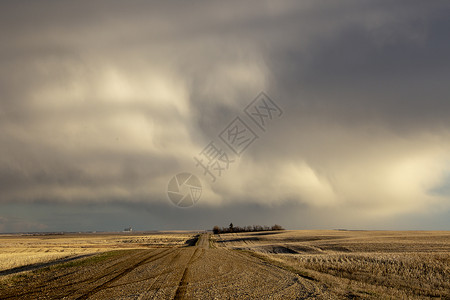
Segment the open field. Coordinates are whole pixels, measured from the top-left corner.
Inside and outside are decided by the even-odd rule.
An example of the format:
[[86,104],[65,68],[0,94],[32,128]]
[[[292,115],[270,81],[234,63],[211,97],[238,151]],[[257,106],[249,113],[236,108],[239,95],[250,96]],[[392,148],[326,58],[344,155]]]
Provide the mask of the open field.
[[13,268],[40,263],[44,263],[59,259],[65,259],[80,256],[89,255],[112,250],[142,248],[155,247],[176,247],[184,245],[186,241],[194,236],[193,233],[163,233],[140,234],[138,233],[108,234],[84,234],[44,235],[0,235],[0,272]]
[[[0,275],[0,299],[7,299],[168,299],[255,299],[403,299],[450,298],[450,232],[328,231],[286,231],[213,235],[182,232],[157,234],[116,234],[44,236],[2,236],[0,257],[4,269],[64,257],[59,255],[75,256],[96,253],[92,256],[40,267],[32,271]],[[34,253],[28,261],[22,253]]]
[[216,245],[231,249],[252,251],[255,256],[327,285],[332,293],[342,298],[349,297],[375,298],[382,297],[405,298],[403,299],[434,297],[450,298],[450,232],[436,232],[414,231],[403,232],[383,231],[313,231],[292,231],[261,233],[227,234],[216,236]]

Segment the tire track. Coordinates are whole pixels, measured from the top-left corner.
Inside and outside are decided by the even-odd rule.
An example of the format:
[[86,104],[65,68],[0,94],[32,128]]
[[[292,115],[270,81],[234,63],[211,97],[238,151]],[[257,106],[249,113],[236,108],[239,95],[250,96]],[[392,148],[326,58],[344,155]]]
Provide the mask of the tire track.
[[[187,274],[188,268],[194,261],[199,259],[201,255],[205,250],[209,248],[209,235],[207,234],[205,240],[205,235],[196,235],[195,248],[194,252],[190,256],[188,261],[184,267],[181,272],[176,271],[176,268],[174,268],[165,276],[164,281],[159,280],[159,275],[155,280],[147,289],[142,295],[143,296],[147,294],[151,291],[155,291],[156,296],[163,287],[163,283],[166,282],[169,277],[177,274],[178,273],[182,273],[180,280],[177,280],[178,284],[175,293],[175,299],[180,299],[185,293],[185,287],[187,284]],[[187,249],[185,250],[179,250],[177,254],[168,264],[168,266],[175,265],[175,261],[181,260],[182,251],[184,254]]]
[[[151,254],[147,257],[128,267],[125,270],[121,271],[110,279],[103,283],[97,286],[81,296],[76,298],[77,300],[86,299],[104,289],[109,285],[116,281],[120,280],[122,278],[133,271],[135,269],[147,263],[154,261],[163,257],[167,255],[165,252],[167,252],[171,249],[166,249],[166,251],[163,251],[156,254]],[[103,276],[102,277],[102,278],[109,275],[108,273],[107,275]]]
[[6,291],[0,292],[0,298],[43,299],[86,299],[90,298],[107,299],[177,299],[196,298],[200,299],[223,298],[250,299],[254,298],[275,299],[295,299],[320,296],[323,288],[316,283],[302,278],[291,270],[277,266],[277,262],[272,262],[246,252],[227,249],[210,249],[210,238],[208,234],[198,235],[197,244],[189,247],[151,249],[120,253],[103,261],[96,261],[67,269],[61,268],[38,274],[28,280],[23,280],[20,287]]
[[[72,287],[73,289],[68,291],[65,295],[61,295],[61,298],[73,296],[74,292],[78,291],[81,284],[91,285],[109,276],[118,271],[107,271],[113,269],[121,269],[128,265],[130,261],[132,261],[142,255],[142,251],[138,251],[138,252],[130,254],[129,256],[119,260],[119,261],[107,266],[103,269],[98,271],[99,274],[95,274],[95,275],[89,278],[81,280],[76,280],[76,281],[61,285],[62,284],[57,284],[59,288],[68,288]],[[65,277],[63,275],[58,277]],[[160,253],[160,252],[155,255]],[[52,280],[55,281],[57,280]]]
[[[182,277],[178,285],[178,287],[175,293],[175,295],[174,299],[184,299],[186,294],[187,286],[189,284],[187,279],[187,275],[189,268],[194,261],[194,259],[195,255],[199,252],[200,248],[196,248],[185,267],[183,273]],[[201,255],[196,258],[199,259]]]
[[[168,277],[172,274],[173,270],[174,269],[169,269],[171,270],[163,270],[162,272],[155,276],[155,279],[148,288],[144,291],[139,298],[139,299],[143,299],[143,297],[146,297],[149,292],[154,291],[155,295],[162,289],[163,285],[167,280]],[[170,260],[166,265],[170,267],[176,264],[174,263],[179,260],[181,255],[181,250],[177,250],[179,251],[174,251],[171,253],[176,252],[175,256],[172,258]],[[161,279],[161,275],[164,275],[162,274],[166,274],[166,275],[162,281]]]
[[[124,266],[130,261],[141,255],[141,251],[130,254],[129,257],[125,257],[122,261],[122,259],[103,269],[97,272],[102,272],[99,277],[97,273],[93,277],[95,278],[90,277],[86,279],[71,281],[70,278],[65,280],[72,282],[64,284],[58,283],[58,279],[59,280],[70,275],[76,275],[77,271],[71,272],[54,277],[49,280],[46,280],[44,284],[38,285],[32,288],[28,287],[27,288],[26,292],[21,293],[17,293],[7,296],[3,295],[2,299],[20,298],[24,296],[27,300],[33,296],[40,295],[52,284],[58,286],[58,290],[62,290],[69,289],[65,294],[59,296],[60,298],[73,296],[73,293],[76,292],[81,284],[86,284],[88,285],[96,282],[112,274],[104,272],[107,270],[120,265]],[[73,289],[69,288],[73,287]]]
[[[165,253],[168,252],[172,249],[166,249],[166,250],[159,253],[149,258],[151,259],[147,261],[143,264],[148,264],[168,256],[171,253]],[[154,278],[158,276],[159,275],[155,275],[146,278],[119,284],[106,287],[105,289],[113,288],[122,286],[134,283],[137,283],[149,280]]]

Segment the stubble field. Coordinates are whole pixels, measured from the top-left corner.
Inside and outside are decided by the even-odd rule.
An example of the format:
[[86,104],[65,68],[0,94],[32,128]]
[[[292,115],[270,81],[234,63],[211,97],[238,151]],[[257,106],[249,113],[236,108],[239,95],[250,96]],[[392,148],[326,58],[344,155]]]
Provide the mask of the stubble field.
[[371,231],[307,230],[303,231],[280,231],[214,235],[207,233],[183,232],[163,233],[42,235],[34,236],[0,236],[0,299],[234,299],[420,299],[433,298],[450,299],[450,231]]
[[365,298],[377,298],[381,297],[410,299],[415,298],[435,298],[450,299],[450,233],[446,231],[348,231],[340,230],[320,231],[313,230],[309,231],[287,231],[270,233],[230,234],[217,236],[216,244],[230,249],[250,251],[254,255],[272,263],[291,270],[306,278],[326,284],[328,291],[337,296],[344,298],[360,297]]
[[162,233],[139,234],[127,233],[72,234],[54,234],[14,235],[0,235],[0,272],[6,273],[8,270],[51,262],[89,256],[94,254],[112,250],[165,247],[175,247],[184,245],[188,239],[193,238],[194,234],[189,232],[179,233]]

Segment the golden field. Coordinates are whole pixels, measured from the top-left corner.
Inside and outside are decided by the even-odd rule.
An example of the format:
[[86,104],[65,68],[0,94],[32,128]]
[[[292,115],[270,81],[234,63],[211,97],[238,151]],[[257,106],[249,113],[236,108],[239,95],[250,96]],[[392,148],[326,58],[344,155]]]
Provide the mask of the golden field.
[[191,233],[162,233],[146,234],[124,233],[111,234],[73,234],[51,235],[0,235],[0,271],[33,264],[44,263],[60,259],[70,258],[76,256],[93,254],[112,250],[157,247],[176,247],[181,246],[194,235]]
[[268,262],[290,270],[308,279],[325,284],[330,293],[340,298],[357,297],[372,299],[383,298],[417,299],[426,298],[435,298],[450,299],[450,232],[446,231],[355,231],[333,230],[306,230],[304,231],[292,231],[257,233],[223,234],[216,237],[215,241],[217,246],[232,249],[249,251],[254,255]]
[[[240,298],[245,299],[261,298],[280,299],[450,299],[450,231],[405,231],[281,230],[276,231],[241,233],[231,233],[215,235],[192,232],[89,234],[41,235],[32,236],[6,235],[0,236],[0,270],[4,275],[0,277],[0,296],[27,299],[31,297],[52,297],[109,299],[121,296],[139,295],[144,299],[174,299]],[[3,271],[22,266],[51,262],[58,259],[77,257],[103,252],[102,254],[55,266],[17,272]]]

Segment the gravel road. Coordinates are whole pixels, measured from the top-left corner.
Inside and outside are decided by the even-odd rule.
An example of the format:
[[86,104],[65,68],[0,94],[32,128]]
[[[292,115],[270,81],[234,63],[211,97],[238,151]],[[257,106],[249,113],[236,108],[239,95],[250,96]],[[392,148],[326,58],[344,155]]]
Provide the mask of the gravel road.
[[167,248],[136,250],[128,250],[99,261],[93,261],[86,264],[69,265],[65,267],[45,269],[28,275],[11,285],[0,289],[0,299],[7,299],[198,299],[296,299],[321,298],[323,295],[318,284],[252,256],[245,252],[226,249],[210,248],[210,234],[199,235],[198,242],[194,246],[179,248]]

